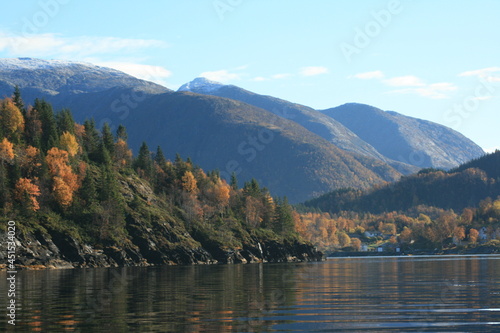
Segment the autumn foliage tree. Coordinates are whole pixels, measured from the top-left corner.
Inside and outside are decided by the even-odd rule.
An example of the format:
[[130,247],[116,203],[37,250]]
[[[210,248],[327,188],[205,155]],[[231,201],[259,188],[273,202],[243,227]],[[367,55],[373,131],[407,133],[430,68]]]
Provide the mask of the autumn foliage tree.
[[22,204],[22,206],[29,210],[36,211],[40,208],[39,204],[37,200],[41,193],[39,188],[37,185],[33,184],[31,180],[27,178],[20,178],[16,183],[15,188],[14,195],[16,199]]
[[64,131],[59,140],[61,148],[67,152],[68,152],[69,156],[73,157],[74,156],[79,152],[79,145],[74,135],[67,131]]
[[11,163],[14,159],[15,156],[14,151],[14,146],[7,138],[3,138],[3,139],[0,143],[0,160],[2,164],[7,163]]
[[468,238],[471,243],[476,243],[478,239],[479,235],[479,233],[477,229],[471,228],[469,231],[469,233]]
[[18,142],[24,130],[24,126],[25,122],[23,115],[19,109],[9,97],[0,102],[0,128],[1,132],[5,137],[9,138],[15,142]]
[[64,207],[69,206],[73,200],[73,194],[78,188],[78,176],[73,171],[69,163],[68,152],[54,147],[47,152],[46,162],[53,180],[53,186],[52,188],[54,196],[59,204],[60,204]]

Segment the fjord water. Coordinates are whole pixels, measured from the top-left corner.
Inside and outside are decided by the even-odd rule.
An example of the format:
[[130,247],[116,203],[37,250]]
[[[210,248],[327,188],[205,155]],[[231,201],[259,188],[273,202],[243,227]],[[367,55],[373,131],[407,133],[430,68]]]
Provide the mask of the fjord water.
[[[230,265],[167,267],[23,271],[18,273],[18,300],[22,307],[18,312],[16,331],[37,332],[233,332],[364,332],[500,332],[500,256],[434,256],[430,257],[387,257],[337,258],[315,263]],[[3,319],[0,324],[0,331],[14,331]],[[1,295],[7,295],[3,281],[0,285]],[[2,272],[0,278],[5,281],[6,275]]]

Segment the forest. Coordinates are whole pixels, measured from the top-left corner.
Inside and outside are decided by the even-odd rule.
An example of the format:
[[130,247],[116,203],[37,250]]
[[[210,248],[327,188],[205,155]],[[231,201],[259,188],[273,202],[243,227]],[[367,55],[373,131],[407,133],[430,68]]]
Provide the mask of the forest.
[[[273,198],[267,189],[260,186],[256,180],[247,181],[240,189],[235,174],[229,183],[222,179],[217,170],[207,172],[196,166],[190,158],[183,159],[179,154],[171,161],[164,155],[161,146],[152,152],[145,141],[135,157],[127,145],[127,129],[120,125],[112,132],[110,124],[104,124],[100,130],[91,118],[82,124],[75,123],[70,110],[54,111],[51,105],[43,100],[36,99],[32,106],[24,104],[20,91],[16,89],[12,97],[0,100],[0,212],[4,218],[21,221],[18,225],[21,233],[38,232],[46,234],[51,230],[69,234],[77,240],[99,248],[114,246],[125,246],[131,243],[130,226],[134,220],[140,220],[150,226],[160,222],[171,227],[175,240],[192,238],[209,247],[214,244],[224,248],[237,248],[253,237],[293,242],[301,241],[295,229],[295,219],[299,218],[286,198]],[[175,241],[163,240],[167,245]]]

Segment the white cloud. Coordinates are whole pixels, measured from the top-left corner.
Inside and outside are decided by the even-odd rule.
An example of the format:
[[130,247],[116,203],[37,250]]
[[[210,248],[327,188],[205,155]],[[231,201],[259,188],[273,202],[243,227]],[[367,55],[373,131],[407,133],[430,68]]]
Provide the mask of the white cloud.
[[487,80],[485,81],[493,83],[496,82],[500,82],[500,67],[490,67],[486,68],[463,72],[457,75],[460,77],[469,77],[473,76],[482,79]]
[[128,39],[112,37],[105,37],[83,36],[72,38],[63,37],[57,34],[45,33],[47,34],[35,34],[27,36],[23,36],[0,31],[0,51],[3,51],[14,57],[21,56],[42,57],[51,57],[65,59],[79,60],[85,57],[124,52],[137,52],[141,50],[153,48],[163,48],[168,46],[165,42],[157,40],[143,39]]
[[349,78],[364,79],[364,80],[371,79],[382,79],[384,78],[384,74],[382,71],[378,70],[377,71],[373,71],[369,72],[359,73],[349,77]]
[[93,62],[100,66],[113,68],[121,71],[138,78],[145,80],[154,82],[162,85],[166,85],[165,79],[172,75],[171,71],[170,71],[163,67],[157,66],[147,65],[129,62]]
[[485,77],[490,75],[491,73],[500,72],[500,67],[490,67],[486,68],[463,72],[458,75],[458,76],[463,77],[472,76]]
[[445,99],[450,97],[447,93],[457,90],[457,87],[450,83],[442,82],[444,83],[438,83],[430,84],[419,87],[405,88],[403,89],[393,90],[386,93],[393,94],[415,94],[419,95],[423,97],[434,99]]
[[318,75],[325,74],[329,72],[328,68],[320,66],[308,66],[310,67],[305,67],[301,68],[300,73],[301,75],[306,76],[313,76]]
[[425,86],[425,83],[419,78],[415,76],[411,75],[407,75],[407,76],[394,77],[394,78],[387,79],[383,81],[386,84],[390,86],[399,87],[412,87]]
[[211,71],[204,72],[199,75],[200,77],[204,77],[210,80],[219,82],[223,83],[227,83],[230,81],[238,80],[241,79],[241,75],[237,73],[232,73],[228,70],[223,69],[225,70]]
[[267,81],[270,79],[260,76],[258,77],[256,77],[251,80],[253,81],[260,82]]

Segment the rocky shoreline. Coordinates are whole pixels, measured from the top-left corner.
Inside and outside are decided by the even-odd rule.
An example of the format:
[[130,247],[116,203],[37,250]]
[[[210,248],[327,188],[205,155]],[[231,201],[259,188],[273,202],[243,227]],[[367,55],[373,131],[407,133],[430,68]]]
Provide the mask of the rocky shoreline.
[[[240,248],[227,248],[214,244],[206,244],[193,248],[180,244],[174,238],[167,242],[163,238],[175,236],[160,225],[155,226],[155,232],[143,228],[138,224],[130,224],[128,228],[132,242],[120,247],[112,246],[97,248],[81,243],[70,235],[53,230],[43,233],[39,231],[25,233],[16,237],[16,258],[15,265],[16,269],[59,269],[138,266],[181,265],[205,264],[267,263],[317,261],[323,260],[323,254],[315,249],[312,245],[296,242],[252,238],[250,242],[246,243]],[[6,270],[7,265],[7,254],[6,247],[2,246],[0,250],[0,270]],[[0,234],[1,243],[6,244],[7,234]]]

